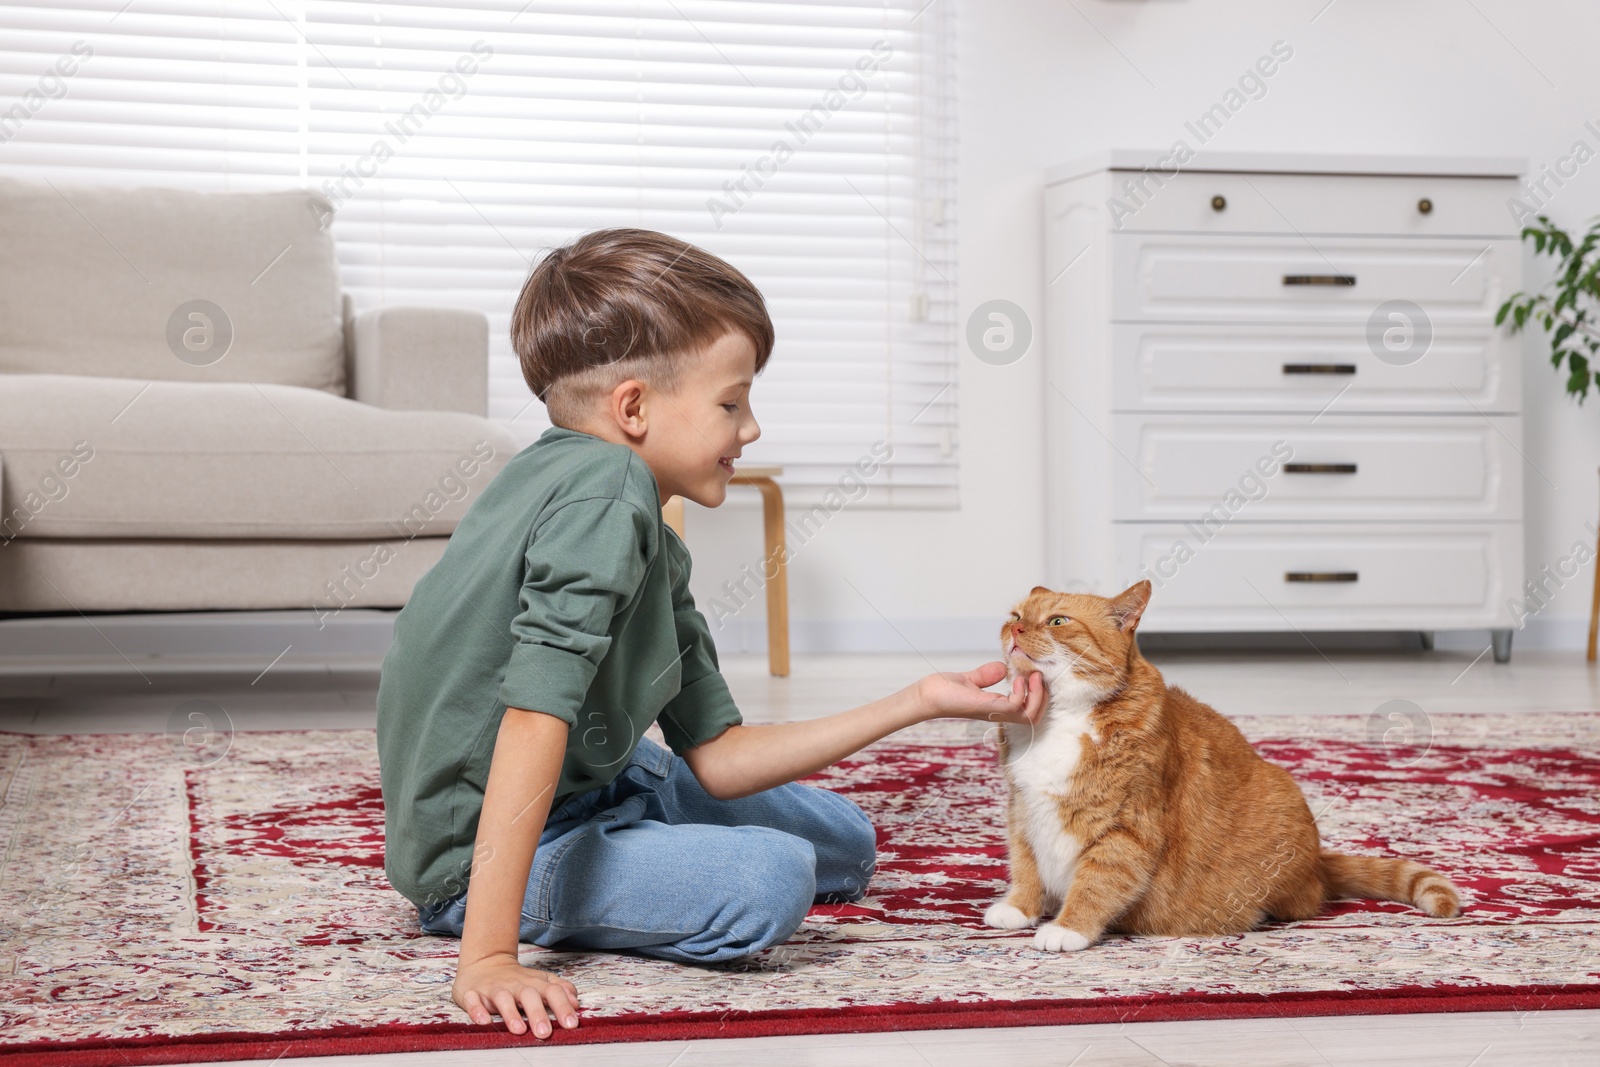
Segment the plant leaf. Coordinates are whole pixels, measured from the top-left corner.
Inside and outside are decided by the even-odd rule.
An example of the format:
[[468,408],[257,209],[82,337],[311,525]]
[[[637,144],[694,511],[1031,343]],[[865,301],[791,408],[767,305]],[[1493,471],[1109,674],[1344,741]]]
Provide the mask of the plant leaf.
[[1580,404],[1587,394],[1592,377],[1589,368],[1589,363],[1586,357],[1575,352],[1570,354],[1568,364],[1570,372],[1566,387],[1567,392],[1578,395]]

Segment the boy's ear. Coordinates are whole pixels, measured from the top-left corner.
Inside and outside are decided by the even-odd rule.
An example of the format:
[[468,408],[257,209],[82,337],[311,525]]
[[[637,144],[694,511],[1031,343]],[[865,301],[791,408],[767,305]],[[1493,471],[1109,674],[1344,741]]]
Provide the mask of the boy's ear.
[[635,379],[628,379],[615,385],[608,398],[608,414],[622,432],[631,438],[644,437],[648,424],[645,401],[644,383]]

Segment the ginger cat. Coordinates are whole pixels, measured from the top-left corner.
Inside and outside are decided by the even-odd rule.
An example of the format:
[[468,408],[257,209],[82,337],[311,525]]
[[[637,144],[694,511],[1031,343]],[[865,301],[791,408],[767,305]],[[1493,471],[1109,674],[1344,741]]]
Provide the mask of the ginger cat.
[[1343,897],[1381,898],[1409,903],[1437,918],[1459,914],[1459,895],[1447,878],[1417,863],[1400,859],[1341,855],[1321,850],[1315,821],[1300,790],[1285,770],[1260,758],[1234,724],[1181,689],[1166,687],[1160,672],[1139,653],[1134,634],[1152,590],[1143,580],[1113,599],[1034,588],[1000,629],[1009,674],[1040,671],[1048,685],[1049,702],[1036,726],[1006,724],[999,753],[1009,785],[1010,891],[983,916],[992,928],[1021,929],[1049,919],[1034,935],[1034,947],[1051,952],[1092,946],[1108,932],[1149,935],[1205,935],[1248,931],[1267,918],[1293,920],[1315,917],[1326,901]]

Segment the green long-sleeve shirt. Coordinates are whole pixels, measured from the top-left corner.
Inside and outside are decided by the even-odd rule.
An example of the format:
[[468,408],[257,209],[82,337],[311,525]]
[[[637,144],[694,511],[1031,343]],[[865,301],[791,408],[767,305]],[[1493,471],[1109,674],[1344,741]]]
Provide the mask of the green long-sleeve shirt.
[[721,674],[706,623],[688,591],[690,560],[685,544],[661,521],[657,482],[646,464],[630,449],[578,431],[553,427],[511,460],[468,509],[438,563],[420,580],[395,622],[393,642],[383,662],[378,697],[377,735],[386,829],[386,873],[393,887],[417,904],[441,900],[464,890],[470,871],[477,825],[500,721],[508,705],[554,715],[572,727],[552,809],[573,795],[606,785],[624,768],[645,728],[657,720],[670,747],[680,754],[742,721]]

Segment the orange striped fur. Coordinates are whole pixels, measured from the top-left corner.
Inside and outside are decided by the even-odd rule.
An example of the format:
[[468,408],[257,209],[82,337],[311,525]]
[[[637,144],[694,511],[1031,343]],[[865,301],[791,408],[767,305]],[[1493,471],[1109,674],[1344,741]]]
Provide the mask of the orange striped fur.
[[1314,820],[1301,791],[1285,770],[1260,758],[1232,722],[1179,688],[1166,686],[1159,671],[1140,655],[1134,633],[1152,591],[1144,580],[1113,599],[1034,588],[1000,629],[1005,659],[1012,674],[1040,671],[1049,687],[1049,703],[1037,726],[1007,724],[999,751],[1009,785],[1008,832],[1011,884],[1007,895],[988,909],[984,920],[993,927],[1017,929],[1038,925],[1034,946],[1053,952],[1088,947],[1107,934],[1201,935],[1246,932],[1268,919],[1291,920],[1315,917],[1327,900],[1350,896],[1407,902],[1438,918],[1459,914],[1458,892],[1445,877],[1408,860],[1324,853]]

